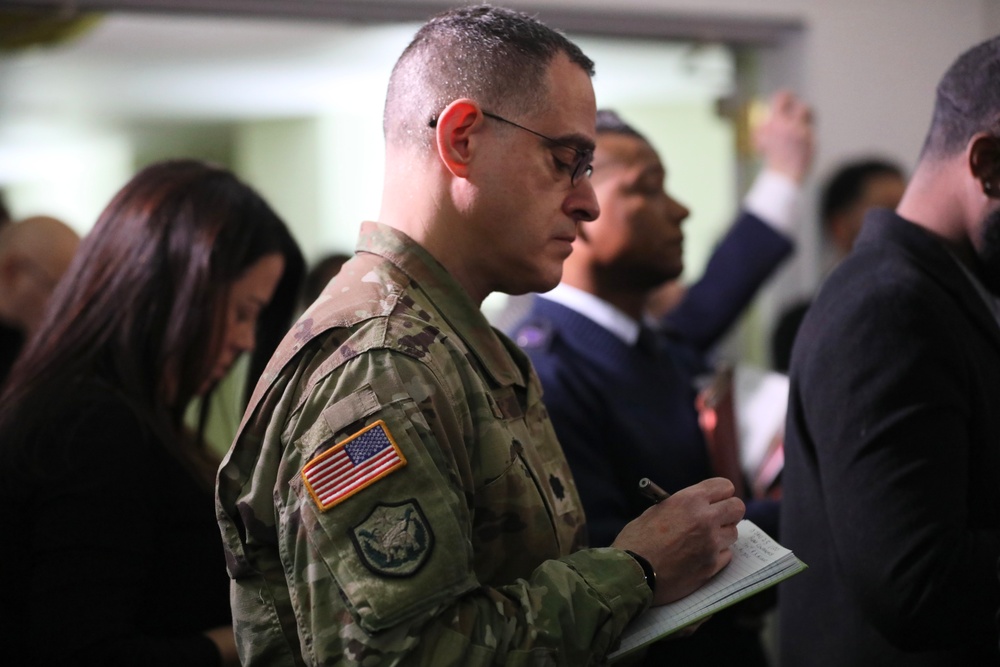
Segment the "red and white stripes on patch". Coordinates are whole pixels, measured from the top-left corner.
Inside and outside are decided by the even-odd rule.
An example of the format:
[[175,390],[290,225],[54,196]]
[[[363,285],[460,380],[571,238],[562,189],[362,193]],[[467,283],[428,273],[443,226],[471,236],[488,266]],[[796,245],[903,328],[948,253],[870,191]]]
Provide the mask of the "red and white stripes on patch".
[[379,420],[332,447],[306,464],[301,473],[306,486],[319,508],[325,511],[383,477],[406,465],[406,461],[383,421]]

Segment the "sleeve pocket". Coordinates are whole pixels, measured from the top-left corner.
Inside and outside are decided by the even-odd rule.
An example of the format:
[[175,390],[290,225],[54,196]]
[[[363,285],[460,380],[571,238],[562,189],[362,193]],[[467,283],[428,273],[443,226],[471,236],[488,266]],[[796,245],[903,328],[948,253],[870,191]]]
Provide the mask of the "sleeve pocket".
[[[418,407],[407,397],[382,405],[374,391],[366,387],[327,408],[318,426],[328,434],[324,442],[311,451],[306,460],[312,462],[341,446],[377,422],[405,459],[404,464],[324,511],[299,474],[292,479],[291,487],[298,501],[306,542],[289,535],[285,543],[297,545],[294,561],[309,564],[318,559],[328,575],[332,576],[358,623],[369,632],[387,629],[426,613],[479,586],[472,568],[472,551],[465,503],[449,482],[447,472],[438,468],[427,448],[440,446],[415,415]],[[299,575],[305,577],[324,576],[322,572],[311,572],[306,569]]]

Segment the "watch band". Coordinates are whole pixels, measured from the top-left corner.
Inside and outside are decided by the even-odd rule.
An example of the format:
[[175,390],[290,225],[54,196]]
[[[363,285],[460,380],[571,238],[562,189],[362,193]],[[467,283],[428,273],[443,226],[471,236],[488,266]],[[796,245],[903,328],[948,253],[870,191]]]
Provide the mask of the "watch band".
[[645,581],[651,592],[655,592],[655,588],[656,576],[655,571],[650,562],[645,558],[630,550],[623,550],[638,563],[642,570],[645,578]]

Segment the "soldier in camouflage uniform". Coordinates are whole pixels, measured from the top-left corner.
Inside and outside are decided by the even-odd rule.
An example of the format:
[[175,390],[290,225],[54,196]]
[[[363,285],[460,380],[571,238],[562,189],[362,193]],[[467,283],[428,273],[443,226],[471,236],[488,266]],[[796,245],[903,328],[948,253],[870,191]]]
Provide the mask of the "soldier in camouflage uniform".
[[592,664],[602,661],[630,620],[647,607],[690,593],[726,563],[743,508],[728,482],[714,479],[678,493],[629,524],[611,548],[584,550],[585,530],[579,497],[541,401],[539,384],[524,353],[488,325],[478,307],[490,291],[524,292],[554,286],[579,223],[594,219],[599,211],[588,177],[593,148],[595,111],[590,61],[567,39],[520,13],[474,6],[440,15],[423,27],[394,68],[385,111],[387,167],[381,222],[363,224],[357,252],[290,332],[265,372],[218,479],[218,511],[233,585],[232,598],[238,644],[244,665],[378,665]]

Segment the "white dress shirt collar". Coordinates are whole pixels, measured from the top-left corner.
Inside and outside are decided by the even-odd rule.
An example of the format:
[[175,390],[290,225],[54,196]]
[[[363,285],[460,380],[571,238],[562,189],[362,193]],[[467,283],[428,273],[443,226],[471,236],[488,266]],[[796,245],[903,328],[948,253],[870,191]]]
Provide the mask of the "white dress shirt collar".
[[640,326],[638,322],[607,302],[592,294],[566,284],[561,283],[556,288],[539,296],[560,304],[586,317],[610,332],[629,346],[635,346],[639,336]]

